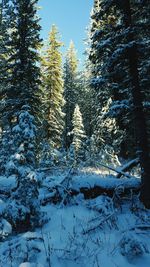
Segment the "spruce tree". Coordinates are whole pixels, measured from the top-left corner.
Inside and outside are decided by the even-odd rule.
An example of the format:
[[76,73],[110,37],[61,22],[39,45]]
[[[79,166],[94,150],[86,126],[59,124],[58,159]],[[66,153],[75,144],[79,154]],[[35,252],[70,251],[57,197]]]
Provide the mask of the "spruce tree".
[[[105,137],[103,134],[102,129],[102,122],[104,122],[104,112],[102,112],[108,108],[106,108],[107,106],[109,101],[110,95],[107,86],[105,86],[106,83],[102,69],[104,59],[104,55],[99,53],[98,50],[98,45],[97,45],[99,41],[97,33],[101,31],[104,23],[103,21],[99,21],[98,16],[100,9],[100,2],[99,0],[95,0],[94,3],[93,9],[91,13],[91,20],[89,32],[89,36],[90,40],[89,39],[90,47],[88,52],[90,63],[90,72],[91,70],[90,79],[91,79],[90,84],[92,95],[91,102],[92,100],[92,108],[94,116],[93,117],[93,127],[92,144],[96,147],[92,149],[94,149],[96,153],[99,153],[102,148],[106,143],[105,139],[107,134],[107,130],[105,133]],[[109,140],[111,135],[109,133]],[[110,141],[111,143],[112,139],[112,137]]]
[[11,48],[9,44],[10,35],[11,23],[10,21],[11,7],[8,0],[2,0],[0,4],[0,110],[2,115],[3,115],[0,119],[1,123],[1,127],[4,128],[4,124],[5,126],[7,124],[6,117],[4,111],[7,99],[7,95],[6,93],[10,85],[9,80],[9,73],[8,62],[10,55],[11,51],[10,50]]
[[37,51],[40,46],[41,41],[40,36],[40,30],[39,19],[37,16],[37,6],[38,0],[33,1],[29,0],[12,0],[12,6],[13,12],[11,12],[12,17],[11,22],[12,20],[10,41],[11,49],[11,54],[8,65],[10,74],[10,78],[9,78],[11,86],[9,88],[6,93],[7,95],[7,100],[5,108],[8,113],[9,119],[11,121],[16,117],[16,113],[22,106],[26,104],[30,105],[32,114],[36,115],[38,110],[39,102],[38,92],[39,88],[40,80],[40,69],[37,63],[39,59],[38,53]]
[[65,119],[64,138],[64,146],[67,150],[68,149],[72,141],[71,135],[70,134],[72,130],[72,118],[75,106],[77,102],[78,82],[78,72],[77,68],[78,66],[78,62],[74,44],[71,40],[69,48],[66,55],[64,66],[64,94],[65,102],[64,111],[66,115],[65,114]]
[[[3,58],[6,62],[5,71],[0,73],[4,76],[3,77],[2,83],[5,83],[5,86],[3,85],[2,97],[1,102],[1,107],[4,128],[2,137],[3,139],[2,144],[2,148],[5,152],[7,145],[12,134],[12,129],[17,122],[18,113],[21,108],[24,104],[28,104],[31,108],[31,113],[35,115],[37,120],[37,114],[39,103],[39,97],[40,69],[37,63],[38,59],[38,50],[40,43],[39,31],[41,27],[39,25],[39,20],[37,16],[37,7],[36,5],[38,1],[13,0],[11,1],[3,0],[3,27],[6,31],[3,30],[3,38],[4,42],[3,48],[4,46],[6,52]],[[6,140],[8,136],[8,142]]]
[[5,13],[4,9],[5,9],[4,5],[4,1],[3,0],[0,4],[0,70],[1,68],[0,75],[0,80],[1,82],[0,87],[1,99],[2,97],[2,92],[5,78],[6,74],[5,72],[6,64],[6,52],[5,48],[6,42],[5,44],[6,36],[6,30],[5,26],[6,21],[5,20],[6,18],[4,13]]
[[82,117],[82,113],[81,115],[80,109],[78,105],[76,105],[74,110],[72,123],[73,125],[72,135],[73,135],[72,147],[74,152],[74,158],[76,162],[77,162],[84,159],[85,155],[85,144],[86,136],[85,132]]
[[18,123],[14,126],[12,130],[13,134],[13,144],[12,142],[13,149],[13,153],[6,164],[5,169],[6,176],[9,178],[10,176],[15,175],[17,182],[17,187],[15,191],[11,194],[11,198],[8,203],[7,211],[6,215],[8,219],[17,230],[20,231],[27,229],[34,225],[38,225],[39,206],[38,197],[38,193],[36,177],[34,170],[35,166],[36,159],[35,152],[36,130],[34,117],[30,113],[31,110],[29,106],[26,105],[21,108],[20,112],[18,112]]
[[35,166],[36,155],[35,152],[35,134],[34,115],[36,115],[38,104],[39,104],[38,91],[40,80],[40,70],[37,63],[38,59],[38,54],[37,50],[40,44],[39,29],[40,31],[39,20],[37,17],[37,9],[36,5],[38,1],[24,0],[12,0],[11,13],[10,12],[11,31],[9,31],[9,45],[11,48],[11,52],[9,56],[7,65],[9,74],[7,78],[9,85],[5,91],[6,98],[3,112],[6,116],[10,126],[12,143],[9,157],[5,165],[5,174],[8,176],[15,175],[18,182],[17,187],[14,191],[8,204],[7,213],[8,211],[7,217],[9,217],[13,224],[20,224],[20,220],[25,226],[30,227],[33,221],[37,219],[38,212],[37,208],[38,200],[37,201],[38,195],[37,185],[34,172],[32,172]]
[[[10,159],[6,165],[6,172],[7,176],[11,174],[16,174],[17,176],[18,184],[20,184],[21,180],[25,178],[27,173],[28,173],[35,168],[36,157],[35,156],[35,151],[36,131],[34,115],[33,117],[30,113],[31,110],[30,107],[26,105],[22,107],[20,111],[18,113],[18,117],[17,124],[13,127],[12,132],[14,133],[13,136],[13,149],[14,153],[13,156],[10,156]],[[14,166],[14,170],[12,170],[13,165]]]
[[149,125],[147,117],[146,102],[149,102],[149,94],[143,85],[148,85],[147,72],[149,64],[147,60],[148,54],[147,44],[148,38],[148,31],[147,22],[148,24],[147,9],[149,8],[148,1],[131,1],[104,1],[100,1],[100,9],[96,16],[96,20],[101,23],[100,29],[96,31],[94,36],[96,51],[96,60],[100,62],[102,59],[102,64],[100,70],[100,75],[96,77],[96,84],[98,80],[99,89],[103,84],[108,90],[108,97],[111,97],[111,103],[108,114],[111,118],[115,117],[120,129],[125,129],[126,139],[126,148],[129,144],[128,139],[131,135],[132,144],[134,144],[135,150],[132,150],[134,156],[139,157],[141,166],[142,188],[141,198],[146,206],[150,206],[149,194],[150,190],[149,169],[149,146],[148,139]]
[[[148,65],[145,67],[141,61],[140,54],[144,47],[147,52],[147,42],[148,36],[144,33],[145,25],[147,30],[148,15],[148,13],[146,9],[150,10],[149,4],[146,0],[144,4],[139,3],[137,8],[141,8],[141,13],[137,12],[136,7],[133,15],[132,11],[132,5],[129,0],[127,0],[126,3],[122,3],[119,7],[123,13],[123,17],[124,29],[129,29],[128,35],[126,36],[127,44],[124,45],[125,50],[125,54],[128,58],[129,64],[129,71],[131,78],[131,84],[132,86],[131,91],[133,102],[133,106],[135,129],[137,145],[137,154],[140,160],[141,170],[142,185],[141,194],[141,198],[144,203],[146,207],[150,208],[150,167],[149,169],[150,159],[148,133],[149,124],[147,124],[146,118],[144,110],[144,100],[149,100],[149,93],[145,95],[143,91],[144,91],[142,87],[145,83],[142,82],[145,77],[148,82],[147,77],[140,74],[139,66],[148,70]],[[138,22],[143,31],[146,38],[144,38],[144,43],[138,33],[138,25],[136,28],[136,22]],[[140,19],[136,17],[139,13]],[[141,77],[142,83],[139,82]],[[136,31],[135,35],[133,30]],[[148,74],[147,70],[145,74]],[[144,23],[142,22],[144,18]],[[149,32],[147,31],[147,35]]]
[[[134,130],[132,126],[132,119],[130,107],[131,101],[131,97],[130,90],[126,90],[127,88],[127,82],[129,87],[130,86],[128,82],[130,75],[126,75],[126,81],[122,78],[125,72],[127,74],[127,71],[124,60],[119,61],[117,66],[115,63],[113,70],[109,65],[111,54],[113,50],[119,41],[119,35],[115,40],[115,29],[120,27],[120,16],[116,9],[109,8],[106,15],[103,9],[104,5],[104,1],[96,1],[98,8],[95,9],[93,13],[92,18],[94,20],[96,27],[92,29],[91,38],[91,42],[90,59],[92,63],[92,74],[93,78],[91,81],[91,85],[95,92],[95,102],[97,109],[95,119],[95,135],[96,139],[99,135],[97,146],[100,148],[108,142],[113,145],[115,152],[119,155],[123,157],[128,157],[130,152],[130,156],[133,156],[134,152]],[[106,132],[100,130],[103,128],[108,129]],[[116,141],[114,143],[114,136]]]
[[87,137],[90,138],[93,132],[92,117],[92,91],[89,84],[89,71],[87,65],[85,65],[84,68],[84,70],[79,72],[77,86],[78,84],[77,93],[77,98],[76,102],[79,106],[82,114],[84,126]]
[[45,113],[45,137],[47,138],[48,142],[53,148],[59,148],[62,144],[62,135],[64,124],[63,120],[64,116],[62,109],[64,105],[63,90],[63,82],[62,75],[63,77],[62,68],[62,56],[60,50],[63,44],[59,39],[59,34],[57,29],[55,25],[53,25],[49,36],[48,48],[46,49],[45,54],[42,61],[43,87],[44,96],[43,101],[43,106]]
[[1,130],[0,139],[0,146],[1,152],[0,165],[0,169],[2,173],[4,173],[5,167],[5,165],[11,152],[12,152],[12,140],[11,142],[12,136],[10,124],[8,113],[8,106],[10,110],[12,108],[11,104],[8,98],[8,94],[7,93],[10,88],[11,84],[10,83],[10,76],[11,72],[9,63],[10,57],[12,53],[12,48],[10,42],[11,38],[12,26],[12,17],[13,19],[11,2],[7,0],[2,0],[0,4],[0,114],[1,112],[0,121],[0,132]]

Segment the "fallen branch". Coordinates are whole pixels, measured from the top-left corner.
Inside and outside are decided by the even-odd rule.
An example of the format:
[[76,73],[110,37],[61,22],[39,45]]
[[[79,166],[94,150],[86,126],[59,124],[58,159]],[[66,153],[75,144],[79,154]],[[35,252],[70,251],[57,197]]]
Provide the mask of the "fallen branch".
[[68,173],[65,177],[61,182],[60,185],[66,188],[66,190],[69,186],[70,181],[72,174],[73,173],[71,173],[74,168],[73,165],[72,165],[68,172]]
[[136,230],[134,231],[138,230],[142,230],[140,231],[145,230],[147,230],[145,231],[150,230],[150,225],[146,225],[142,224],[144,225],[136,225],[121,232],[124,233],[129,231],[133,231]]
[[[132,176],[129,176],[131,175],[125,173],[124,171],[115,169],[115,168],[108,166],[102,163],[99,163],[99,165],[103,166],[103,167],[115,172],[119,174],[118,175],[122,175],[119,177],[124,176],[128,178],[132,178]],[[119,178],[118,176],[116,177]]]
[[88,234],[93,231],[94,231],[102,226],[103,223],[107,222],[107,220],[111,218],[113,215],[114,217],[114,213],[113,213],[111,214],[110,214],[98,223],[99,224],[95,226],[84,231],[83,230],[83,235]]
[[10,197],[11,195],[11,193],[7,191],[1,190],[0,191],[0,195],[7,196],[5,197]]
[[65,203],[67,198],[67,197],[72,195],[72,193],[69,188],[69,186],[71,179],[73,167],[72,165],[68,172],[66,176],[64,178],[60,183],[61,184],[57,184],[55,187],[51,188],[52,196],[45,197],[42,201],[41,203],[42,205],[46,205],[47,203],[51,203],[51,202],[55,204],[60,203],[60,202]]
[[122,174],[121,172],[123,172],[123,173],[130,170],[134,167],[138,165],[139,163],[139,159],[137,158],[135,159],[130,161],[123,166],[119,171],[121,171],[117,176],[115,177],[119,178],[123,175]]
[[62,169],[67,169],[67,167],[65,166],[61,166],[61,168],[60,169],[56,166],[49,166],[51,167],[46,167],[34,169],[38,172],[43,172],[50,171],[54,171],[58,169],[61,170]]
[[131,189],[134,193],[138,193],[140,190],[141,184],[140,179],[133,178],[129,179],[104,178],[98,178],[94,179],[94,178],[88,180],[88,178],[84,177],[78,177],[78,180],[75,176],[71,181],[73,181],[68,186],[68,187],[63,185],[63,184],[64,183],[55,185],[50,191],[54,193],[51,198],[51,196],[45,197],[42,202],[42,204],[46,204],[50,202],[54,203],[54,204],[58,203],[63,202],[67,203],[67,197],[72,198],[70,197],[76,196],[80,193],[84,195],[84,199],[93,199],[101,195],[106,195],[110,197],[113,197],[115,193],[116,195],[116,190],[119,190],[119,195],[121,198],[127,196],[131,194]]

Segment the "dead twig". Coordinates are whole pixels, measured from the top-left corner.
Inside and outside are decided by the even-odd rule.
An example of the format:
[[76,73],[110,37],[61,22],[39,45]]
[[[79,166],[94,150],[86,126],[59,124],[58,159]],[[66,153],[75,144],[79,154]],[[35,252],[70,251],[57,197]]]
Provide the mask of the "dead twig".
[[83,234],[83,235],[88,234],[93,231],[94,231],[99,228],[101,227],[101,225],[111,218],[113,215],[114,217],[114,213],[110,214],[98,223],[98,225],[97,225],[92,228],[90,228],[84,231]]

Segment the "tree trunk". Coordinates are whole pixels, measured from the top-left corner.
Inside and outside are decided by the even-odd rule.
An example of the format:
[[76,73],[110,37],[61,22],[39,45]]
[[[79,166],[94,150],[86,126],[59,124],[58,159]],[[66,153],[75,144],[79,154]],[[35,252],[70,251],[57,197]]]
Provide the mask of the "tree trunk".
[[129,45],[128,54],[129,64],[132,86],[132,94],[134,109],[135,126],[135,130],[137,146],[137,152],[139,157],[141,169],[142,188],[141,189],[141,199],[144,204],[147,208],[150,208],[150,160],[149,158],[148,139],[146,121],[143,106],[143,98],[140,86],[138,68],[138,58],[137,47],[134,36],[133,31],[132,24],[132,18],[131,11],[130,0],[124,0],[124,6],[123,4],[124,12],[124,20],[125,26],[126,28],[130,28],[132,31],[128,36],[128,43],[134,42],[130,47]]

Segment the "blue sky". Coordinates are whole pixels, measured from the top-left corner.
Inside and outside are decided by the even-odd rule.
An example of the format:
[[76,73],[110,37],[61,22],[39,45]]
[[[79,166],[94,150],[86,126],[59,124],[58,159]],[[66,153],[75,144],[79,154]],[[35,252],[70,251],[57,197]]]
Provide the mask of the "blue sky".
[[42,38],[46,39],[53,23],[57,26],[62,37],[62,41],[65,43],[64,52],[68,47],[71,39],[75,44],[76,49],[78,52],[78,57],[83,63],[83,53],[85,48],[83,40],[86,38],[86,27],[88,26],[89,22],[89,18],[91,9],[93,5],[93,0],[39,0],[39,4],[42,9],[40,11],[40,17],[42,18],[41,22],[42,28],[42,33],[41,31]]

